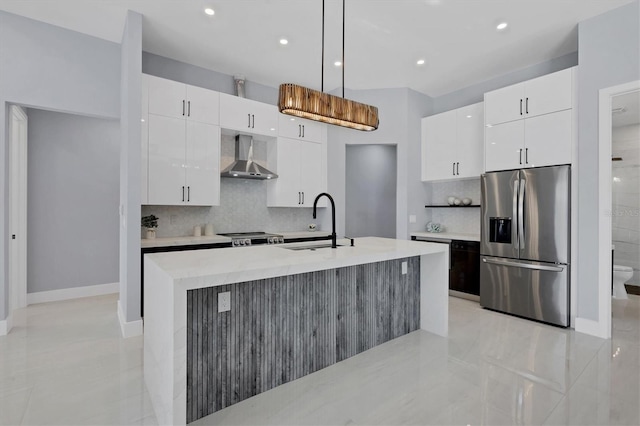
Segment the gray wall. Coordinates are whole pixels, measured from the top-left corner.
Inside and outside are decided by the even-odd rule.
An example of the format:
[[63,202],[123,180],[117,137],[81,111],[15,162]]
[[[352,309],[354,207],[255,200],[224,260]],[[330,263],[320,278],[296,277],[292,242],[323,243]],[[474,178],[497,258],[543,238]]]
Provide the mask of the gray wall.
[[346,211],[345,232],[350,237],[356,237],[373,236],[391,238],[395,238],[396,230],[396,188],[397,162],[396,147],[391,145],[347,145],[346,150],[346,200],[345,207]]
[[578,317],[598,321],[598,250],[600,244],[611,244],[598,240],[598,227],[599,201],[598,186],[599,138],[598,134],[599,104],[599,90],[605,88],[640,79],[640,3],[636,1],[630,4],[580,23],[579,31],[578,116],[578,178],[580,182],[578,190],[578,206],[579,218],[578,229],[580,250],[578,254],[579,267],[578,272]]
[[27,293],[101,284],[118,282],[118,209],[119,187],[118,175],[119,161],[119,124],[117,120],[108,120],[30,109],[28,135],[28,250]]
[[484,101],[484,93],[490,91],[548,74],[578,65],[578,52],[574,52],[551,60],[498,76],[483,82],[434,98],[434,107],[433,114],[447,111],[480,102]]
[[119,118],[120,54],[119,46],[113,43],[0,11],[0,118],[0,183],[0,196],[4,201],[0,210],[0,303],[0,321],[8,316],[8,270],[6,266],[8,261],[8,160],[7,107],[9,103],[99,117]]
[[[148,74],[163,78],[169,79],[196,86],[229,94],[235,94],[234,80],[232,76],[153,54],[147,52],[143,52],[142,59],[142,72]],[[278,89],[247,80],[245,84],[245,94],[247,98],[258,101],[271,104],[276,106],[278,99]]]
[[[417,215],[422,221],[426,216],[424,204],[427,194],[425,187],[420,180],[420,118],[431,113],[431,98],[406,88],[390,89],[346,91],[345,96],[350,99],[378,106],[380,122],[378,130],[371,132],[365,132],[332,126],[328,130],[328,187],[336,202],[337,235],[345,235],[345,222],[346,144],[393,144],[397,146],[397,158],[396,231],[396,238],[407,239],[410,232],[418,229],[418,223],[409,224],[409,215]],[[319,214],[324,230],[330,226],[330,208]]]
[[139,223],[141,216],[141,124],[140,117],[141,111],[142,73],[142,15],[128,10],[121,47],[120,124],[121,128],[120,163],[120,260],[119,264],[120,274],[120,307],[127,323],[140,320],[141,287],[140,283],[141,271]]

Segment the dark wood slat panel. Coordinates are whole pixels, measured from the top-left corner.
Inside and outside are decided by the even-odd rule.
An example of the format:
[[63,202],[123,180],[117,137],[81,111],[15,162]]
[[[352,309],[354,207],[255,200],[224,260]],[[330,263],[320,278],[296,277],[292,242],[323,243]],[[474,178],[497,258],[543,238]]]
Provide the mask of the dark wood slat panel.
[[[250,397],[338,362],[379,344],[419,328],[419,296],[420,258],[416,257],[376,263],[189,291],[187,297],[187,422],[191,422]],[[217,313],[218,293],[231,291],[231,311]],[[404,261],[408,261],[408,273],[402,276],[400,264]]]

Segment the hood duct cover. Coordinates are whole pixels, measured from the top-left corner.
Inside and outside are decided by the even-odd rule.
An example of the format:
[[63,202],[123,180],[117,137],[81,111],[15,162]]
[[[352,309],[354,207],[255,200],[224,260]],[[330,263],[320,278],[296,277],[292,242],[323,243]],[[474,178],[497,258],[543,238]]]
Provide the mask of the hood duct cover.
[[235,142],[235,161],[221,172],[221,177],[236,178],[255,179],[264,180],[278,178],[277,174],[270,171],[259,164],[253,161],[253,137],[244,135],[237,135]]

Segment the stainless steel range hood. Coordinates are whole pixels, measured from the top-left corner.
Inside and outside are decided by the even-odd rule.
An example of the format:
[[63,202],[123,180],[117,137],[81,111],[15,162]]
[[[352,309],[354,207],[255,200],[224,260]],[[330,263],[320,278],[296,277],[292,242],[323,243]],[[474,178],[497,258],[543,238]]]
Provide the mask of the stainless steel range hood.
[[253,137],[245,135],[237,135],[235,141],[235,161],[221,172],[221,177],[253,179],[259,179],[261,180],[278,178],[277,174],[270,171],[261,165],[253,161]]

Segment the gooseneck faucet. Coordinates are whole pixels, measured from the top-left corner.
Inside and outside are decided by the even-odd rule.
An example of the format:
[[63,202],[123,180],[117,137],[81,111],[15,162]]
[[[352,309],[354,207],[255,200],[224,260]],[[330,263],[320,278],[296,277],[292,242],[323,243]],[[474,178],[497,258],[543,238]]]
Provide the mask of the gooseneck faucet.
[[333,199],[331,195],[327,193],[320,193],[315,199],[313,205],[313,218],[316,219],[316,208],[318,200],[323,196],[326,196],[330,200],[332,209],[332,232],[331,236],[332,240],[332,248],[337,248],[336,224],[335,217],[335,204]]

